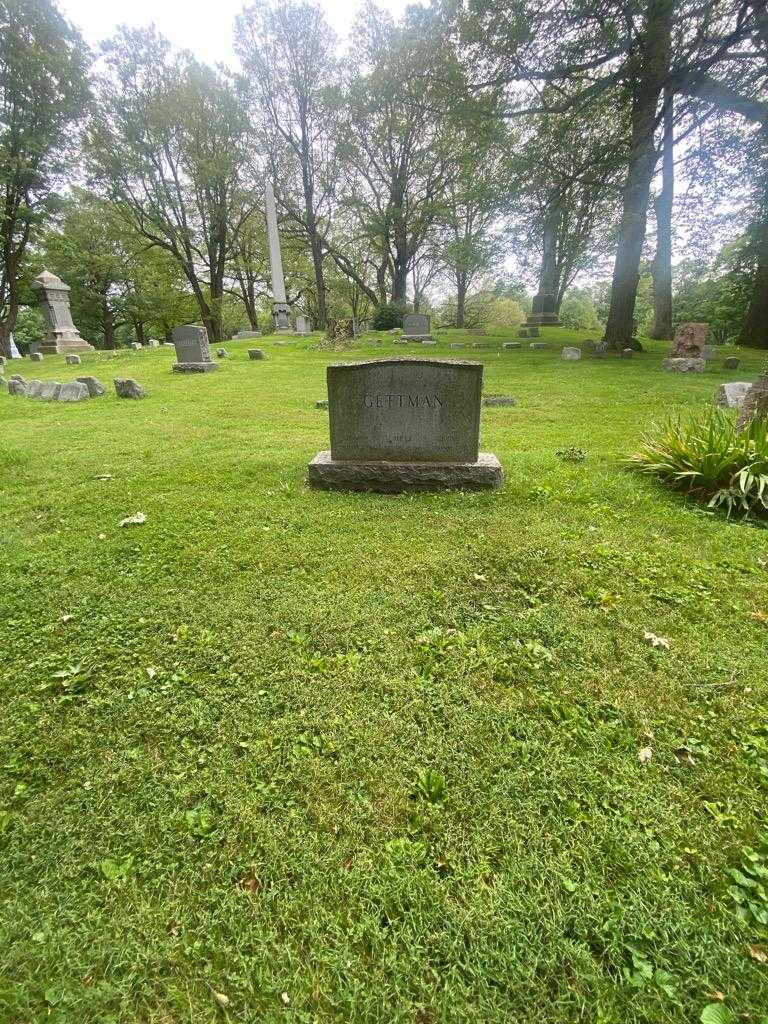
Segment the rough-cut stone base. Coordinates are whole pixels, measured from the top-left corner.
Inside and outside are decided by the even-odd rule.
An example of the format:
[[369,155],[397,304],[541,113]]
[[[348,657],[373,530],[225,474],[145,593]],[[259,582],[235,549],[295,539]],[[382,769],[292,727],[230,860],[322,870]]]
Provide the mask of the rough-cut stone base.
[[430,342],[434,340],[431,334],[418,335],[412,334],[403,334],[401,338],[402,341],[422,343]]
[[334,461],[329,450],[319,452],[308,466],[308,481],[311,486],[326,490],[362,491],[393,493],[412,491],[430,491],[456,489],[488,489],[500,487],[504,479],[503,470],[495,454],[481,452],[475,463],[448,463],[359,461]]
[[206,373],[218,370],[219,366],[214,362],[188,362],[186,363],[176,363],[172,365],[173,372],[182,373]]
[[675,357],[671,357],[663,360],[662,365],[663,369],[669,372],[692,372],[703,373],[706,367],[705,360],[701,358]]

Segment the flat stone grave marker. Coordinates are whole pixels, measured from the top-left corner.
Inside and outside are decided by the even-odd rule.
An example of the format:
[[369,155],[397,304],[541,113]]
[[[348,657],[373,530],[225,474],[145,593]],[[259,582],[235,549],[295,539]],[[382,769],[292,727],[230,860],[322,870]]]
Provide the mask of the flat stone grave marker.
[[267,358],[265,351],[260,349],[255,348],[248,350],[248,355],[251,360],[263,360]]
[[218,369],[218,364],[211,359],[206,328],[195,325],[186,325],[175,328],[172,335],[175,348],[177,361],[172,368],[175,373],[207,373]]
[[572,346],[567,346],[562,349],[561,356],[562,359],[568,361],[573,361],[580,360],[582,354],[580,348]]
[[30,360],[33,362],[43,362],[43,353],[39,351],[35,351],[30,353]]
[[81,357],[75,353],[70,355],[66,355],[65,360],[67,365],[81,365]]
[[503,344],[503,348],[507,350],[518,350],[522,347],[520,342],[508,342]]
[[495,455],[478,452],[483,367],[481,363],[405,357],[328,365],[327,373],[331,451],[321,451],[310,464],[308,474],[310,485],[325,489],[395,492],[399,491],[497,487],[503,482],[503,471]]

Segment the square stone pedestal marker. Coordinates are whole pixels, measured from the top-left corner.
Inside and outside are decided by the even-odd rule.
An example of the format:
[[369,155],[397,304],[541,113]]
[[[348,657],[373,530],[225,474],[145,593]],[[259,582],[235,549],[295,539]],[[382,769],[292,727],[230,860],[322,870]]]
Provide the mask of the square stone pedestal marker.
[[503,484],[503,470],[495,454],[478,452],[483,365],[475,362],[405,357],[328,365],[327,378],[331,449],[319,452],[308,466],[308,481],[314,488],[386,492],[494,488]]

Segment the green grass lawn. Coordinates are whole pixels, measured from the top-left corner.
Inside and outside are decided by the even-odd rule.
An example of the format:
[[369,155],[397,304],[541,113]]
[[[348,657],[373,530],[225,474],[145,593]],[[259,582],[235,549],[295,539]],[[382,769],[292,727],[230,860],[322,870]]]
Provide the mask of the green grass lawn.
[[[385,335],[340,355],[311,349],[314,340],[234,342],[216,375],[173,376],[171,349],[87,355],[78,370],[56,357],[6,368],[49,380],[95,372],[111,389],[106,397],[76,405],[46,404],[0,394],[0,1021],[119,1024],[197,1022],[406,1022],[420,1024],[696,1022],[718,992],[741,1020],[763,1024],[768,1008],[768,898],[739,867],[768,835],[768,533],[712,514],[621,467],[643,429],[673,409],[702,407],[722,381],[754,378],[762,359],[754,352],[734,373],[715,360],[702,376],[663,373],[659,344],[631,360],[561,362],[559,348],[589,335],[548,328],[549,350],[501,352],[499,336],[477,339],[493,348],[451,352],[451,331],[426,353],[483,360],[487,392],[516,395],[519,406],[483,409],[481,448],[498,454],[508,478],[500,492],[389,496],[309,492],[304,481],[307,462],[329,442],[323,369],[333,359],[409,354]],[[111,377],[134,376],[151,391],[145,402],[117,400]],[[585,462],[566,463],[554,453],[573,445],[587,450]],[[747,892],[754,908],[742,922],[733,911]],[[119,521],[140,510],[147,524],[122,530]],[[265,363],[247,360],[254,343],[270,352]],[[645,631],[669,640],[669,649],[649,645]]]

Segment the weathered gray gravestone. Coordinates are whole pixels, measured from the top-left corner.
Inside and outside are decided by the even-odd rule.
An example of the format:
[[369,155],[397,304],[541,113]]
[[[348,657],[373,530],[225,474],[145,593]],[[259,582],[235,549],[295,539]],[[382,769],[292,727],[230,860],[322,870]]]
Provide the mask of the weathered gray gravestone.
[[77,365],[81,364],[81,357],[76,354],[70,354],[65,357],[66,365]]
[[71,381],[61,385],[57,398],[59,402],[76,402],[88,399],[90,398],[89,390],[86,385],[78,381]]
[[75,379],[86,386],[91,397],[98,397],[105,394],[106,390],[99,380],[93,376],[82,376]]
[[43,401],[54,401],[58,399],[62,387],[61,383],[53,381],[54,382],[49,381],[44,383],[39,396]]
[[718,407],[741,409],[745,399],[752,386],[751,382],[730,382],[720,386],[717,391],[715,400]]
[[312,486],[329,489],[396,492],[400,491],[498,487],[503,482],[503,472],[496,456],[478,451],[483,366],[479,362],[394,358],[352,363],[331,364],[327,370],[331,449],[319,453],[309,465],[308,478]]
[[302,315],[297,315],[296,320],[296,334],[303,336],[310,335],[312,332],[312,325],[309,317]]
[[567,346],[562,349],[561,356],[562,359],[568,361],[576,361],[581,359],[581,349],[573,346]]
[[177,361],[172,368],[174,372],[183,373],[202,373],[211,372],[218,369],[218,364],[211,359],[206,328],[194,325],[186,325],[175,328],[172,335],[175,348]]
[[265,188],[265,212],[267,227],[273,297],[273,314],[276,333],[290,333],[290,308],[287,303],[281,254],[274,190],[272,183],[268,181]]
[[146,390],[133,379],[115,378],[113,380],[117,397],[127,399],[142,399],[148,396]]
[[265,351],[257,348],[247,350],[250,360],[265,360],[267,357]]
[[43,354],[39,351],[35,351],[30,353],[30,360],[33,362],[39,362],[43,361]]
[[93,346],[82,338],[72,320],[69,297],[70,288],[60,279],[48,271],[44,271],[32,282],[32,288],[41,292],[41,308],[46,321],[47,335],[40,344],[40,351],[46,354],[61,354],[94,350]]
[[403,321],[403,327],[402,340],[411,341],[417,341],[432,340],[431,335],[431,317],[426,314],[420,314],[414,313],[405,315]]

